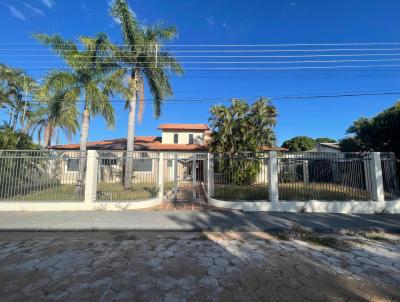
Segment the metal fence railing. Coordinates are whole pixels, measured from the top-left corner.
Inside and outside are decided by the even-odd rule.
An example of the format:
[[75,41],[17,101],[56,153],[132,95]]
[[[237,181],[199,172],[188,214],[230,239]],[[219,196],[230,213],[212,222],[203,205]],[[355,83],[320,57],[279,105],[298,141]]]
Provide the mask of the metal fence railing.
[[[163,197],[167,199],[188,200],[203,198],[208,194],[212,198],[229,201],[268,201],[270,152],[239,153],[234,155],[181,152],[164,152],[162,158],[159,152],[136,151],[128,155],[127,151],[97,151],[97,190],[92,185],[92,192],[88,192],[87,196],[96,196],[96,201],[133,201],[157,198],[163,186]],[[296,201],[318,200],[329,201],[372,200],[376,159],[372,153],[286,152],[279,152],[277,159],[279,200]],[[90,157],[87,165],[87,152],[63,150],[8,151],[0,150],[0,201],[82,201],[85,196],[85,168],[95,167],[96,159]],[[383,185],[386,200],[400,199],[399,163],[393,153],[381,153],[381,161]],[[94,170],[90,170],[91,175],[96,174]]]
[[[159,154],[152,152],[140,152],[136,151],[128,156],[126,152],[116,151],[98,151],[98,182],[97,187],[96,200],[101,201],[130,201],[150,199],[157,197],[158,189],[159,159]],[[128,183],[124,180],[128,177],[132,178]],[[132,172],[126,173],[129,166]]]
[[384,190],[386,200],[391,200],[395,199],[400,198],[399,174],[399,170],[400,162],[396,158],[394,153],[381,153],[382,174]]
[[207,189],[207,153],[173,152],[165,153],[164,160],[164,190],[166,198],[172,200],[182,200],[201,199],[205,198],[205,192]]
[[222,200],[233,201],[243,201],[264,200],[268,200],[268,163],[269,155],[266,151],[262,153],[243,153],[230,156],[226,154],[218,154],[214,155],[213,160],[214,189],[211,197]]
[[84,187],[85,171],[83,170],[79,178],[79,166],[85,167],[86,152],[74,151],[52,151],[48,150],[40,151],[13,151],[5,150],[0,152],[0,200],[27,201],[62,201],[83,200],[84,196]]
[[303,152],[293,153],[291,152],[283,152],[278,154],[278,188],[280,200],[298,200],[302,201],[307,200],[344,200],[371,200],[371,178],[369,166],[371,161],[366,154],[354,153]]

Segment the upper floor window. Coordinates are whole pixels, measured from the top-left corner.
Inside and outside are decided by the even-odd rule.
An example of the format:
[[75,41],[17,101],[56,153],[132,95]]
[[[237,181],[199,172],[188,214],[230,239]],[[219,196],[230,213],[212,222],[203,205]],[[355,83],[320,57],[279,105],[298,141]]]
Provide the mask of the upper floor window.
[[174,134],[174,144],[178,144],[178,134]]
[[194,142],[193,134],[189,134],[189,144],[193,144]]

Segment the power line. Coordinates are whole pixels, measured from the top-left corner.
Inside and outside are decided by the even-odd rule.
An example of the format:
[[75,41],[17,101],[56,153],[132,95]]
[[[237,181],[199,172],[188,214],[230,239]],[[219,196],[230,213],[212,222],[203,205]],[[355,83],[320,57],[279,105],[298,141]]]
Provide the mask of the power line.
[[[248,53],[271,52],[315,52],[352,51],[396,51],[400,50],[400,48],[332,48],[334,49],[328,48],[324,49],[249,49],[217,50],[213,49],[209,50],[177,50],[169,51],[172,53]],[[7,49],[1,48],[0,51],[29,51],[33,52],[38,51],[54,51],[50,48],[44,48],[12,49],[14,48]],[[75,50],[63,50],[63,52],[78,52],[82,53],[89,52],[93,52],[90,50],[81,50],[77,49]],[[126,51],[126,53],[130,53],[135,54],[135,51],[130,51]],[[160,51],[157,53],[162,53],[165,51]]]
[[[165,44],[162,46],[171,47],[224,47],[280,47],[311,46],[357,46],[380,45],[400,45],[400,42],[350,42],[348,43],[294,43],[272,44]],[[40,45],[40,42],[2,42],[0,45]],[[113,44],[119,46],[147,46],[149,45],[127,44]],[[57,43],[53,45],[75,45],[75,43],[70,43]]]
[[[351,97],[364,96],[371,96],[394,95],[400,95],[400,91],[391,91],[375,92],[364,92],[354,93],[348,92],[333,94],[329,94],[319,95],[315,94],[303,95],[289,95],[273,96],[267,98],[273,100],[279,100],[302,99],[308,99],[331,98]],[[188,98],[176,99],[169,99],[163,100],[163,104],[174,103],[206,103],[208,102],[217,103],[221,101],[230,101],[233,99],[253,99],[258,98],[263,96],[257,95],[259,96],[249,96],[243,97],[234,96],[230,97],[200,98],[192,99]],[[51,101],[45,101],[31,100],[26,103],[47,103]],[[110,103],[126,103],[126,100],[110,100]],[[144,102],[153,102],[153,100],[149,99],[145,99]],[[84,100],[78,100],[77,103],[84,103]]]
[[[254,71],[271,70],[269,71],[278,70],[316,70],[320,69],[322,70],[327,69],[325,70],[332,69],[338,69],[345,68],[343,69],[354,68],[365,68],[388,67],[400,67],[400,64],[379,64],[377,65],[346,65],[324,66],[307,66],[285,67],[193,67],[185,68],[185,70],[197,70],[220,71],[234,71],[232,70],[241,71]],[[29,70],[50,70],[56,68],[60,70],[72,70],[68,67],[59,67],[55,66],[53,67],[24,67],[24,69]],[[143,69],[156,69],[159,67],[140,67]],[[91,69],[94,67],[81,67],[78,69]]]
[[[369,54],[329,54],[307,55],[243,55],[245,56],[237,55],[194,55],[181,55],[173,56],[176,58],[301,58],[324,57],[356,57],[379,56],[400,56],[400,53],[383,53],[385,54],[377,53],[371,53]],[[60,58],[60,55],[53,53],[55,54],[36,54],[32,55],[28,54],[10,54],[2,55],[2,57],[47,57],[54,58],[52,57]],[[76,57],[91,58],[91,57],[98,58],[109,58],[109,56],[99,55],[76,55]],[[144,57],[155,58],[157,55],[151,55],[147,56],[136,56],[139,57]],[[132,58],[132,56],[118,56],[118,58]]]
[[[352,59],[348,60],[311,60],[289,61],[229,61],[196,61],[178,62],[181,64],[292,64],[315,63],[333,63],[356,62],[391,62],[400,61],[400,59]],[[89,63],[83,62],[77,62],[77,64],[82,64],[88,66],[99,66],[109,64],[117,64],[121,62],[117,61],[95,62]],[[57,61],[34,61],[15,61],[21,63],[64,63]],[[137,62],[143,64],[155,64],[155,62]],[[160,61],[161,64],[165,62]]]

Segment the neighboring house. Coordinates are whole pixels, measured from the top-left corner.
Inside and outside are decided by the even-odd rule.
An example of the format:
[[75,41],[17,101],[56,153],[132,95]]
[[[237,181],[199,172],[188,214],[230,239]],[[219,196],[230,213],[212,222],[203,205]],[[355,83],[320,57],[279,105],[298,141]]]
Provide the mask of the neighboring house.
[[316,149],[314,149],[318,152],[325,152],[340,153],[341,151],[340,144],[338,143],[317,143]]
[[[134,179],[139,180],[147,180],[151,182],[157,181],[158,167],[158,153],[163,151],[165,155],[164,172],[164,180],[173,180],[177,177],[180,180],[190,180],[193,176],[193,158],[193,154],[197,154],[195,173],[196,179],[200,180],[204,180],[206,173],[206,168],[205,159],[207,159],[208,145],[211,134],[209,127],[205,124],[162,124],[157,128],[162,131],[161,137],[155,136],[136,136],[134,150],[140,152],[135,152],[134,171]],[[127,144],[125,138],[114,139],[91,142],[87,142],[87,150],[98,150],[99,154],[100,174],[101,179],[110,182],[117,182],[121,181],[123,166],[123,159]],[[78,158],[76,155],[66,161],[63,168],[64,174],[62,178],[67,179],[72,182],[76,180],[78,168]],[[61,145],[50,146],[49,149],[56,150],[70,150],[72,155],[74,150],[79,150],[79,144],[65,144]],[[277,147],[273,148],[265,147],[263,151],[287,151],[287,149]],[[265,172],[264,168],[259,178],[264,178]]]

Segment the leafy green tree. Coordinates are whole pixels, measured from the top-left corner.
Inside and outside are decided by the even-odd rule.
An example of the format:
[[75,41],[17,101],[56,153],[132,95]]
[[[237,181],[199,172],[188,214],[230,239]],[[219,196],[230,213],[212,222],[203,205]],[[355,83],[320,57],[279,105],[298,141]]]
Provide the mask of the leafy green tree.
[[285,141],[282,145],[283,148],[286,148],[293,152],[299,152],[311,150],[315,148],[316,144],[315,140],[309,137],[305,136],[297,136]]
[[115,51],[115,59],[121,62],[124,67],[124,71],[129,77],[129,87],[131,92],[130,96],[127,100],[126,108],[129,108],[127,144],[127,156],[124,179],[124,188],[129,190],[132,186],[133,168],[133,161],[132,157],[134,149],[134,142],[136,118],[137,102],[139,98],[138,118],[141,122],[144,105],[144,88],[146,82],[153,97],[153,104],[154,114],[157,119],[160,115],[161,111],[161,105],[163,100],[173,95],[169,73],[182,74],[183,70],[181,66],[173,56],[167,51],[161,50],[164,42],[174,39],[177,35],[177,31],[175,27],[164,27],[160,24],[145,27],[139,24],[133,12],[129,7],[126,0],[113,0],[111,11],[112,16],[118,20],[121,26],[122,36],[125,45]]
[[[59,93],[65,93],[65,99],[72,100],[77,104],[79,100],[83,102],[83,109],[81,127],[80,150],[85,152],[87,146],[90,118],[96,116],[102,116],[106,121],[108,126],[112,127],[115,121],[114,114],[114,110],[110,102],[113,93],[118,93],[125,96],[128,92],[123,83],[123,74],[112,61],[110,57],[110,47],[111,43],[105,34],[98,34],[95,38],[81,37],[80,41],[85,49],[81,51],[73,40],[65,40],[61,36],[57,35],[35,34],[34,36],[37,40],[51,48],[65,60],[69,67],[67,71],[54,71],[48,74],[43,84],[47,94],[51,95],[55,95]],[[81,152],[79,160],[79,167],[77,188],[77,192],[82,191],[85,163],[85,154]]]
[[326,137],[322,137],[320,138],[316,138],[315,141],[317,143],[337,143],[337,141],[333,139]]
[[14,131],[13,128],[7,125],[3,125],[5,126],[0,127],[0,150],[34,150],[40,147],[32,142],[32,138],[28,135],[20,131]]
[[209,119],[212,130],[212,137],[210,145],[210,151],[216,154],[218,169],[236,185],[246,185],[254,183],[260,171],[260,161],[246,159],[250,156],[256,156],[257,151],[261,151],[265,147],[272,147],[275,143],[274,127],[276,123],[277,111],[267,98],[260,98],[250,105],[245,101],[238,99],[233,99],[229,107],[222,105],[216,105],[211,108],[211,116]]
[[385,110],[372,118],[361,118],[357,120],[351,125],[347,131],[348,137],[340,141],[341,146],[344,151],[367,151],[394,152],[399,158],[400,154],[400,102],[397,102],[395,105]]

